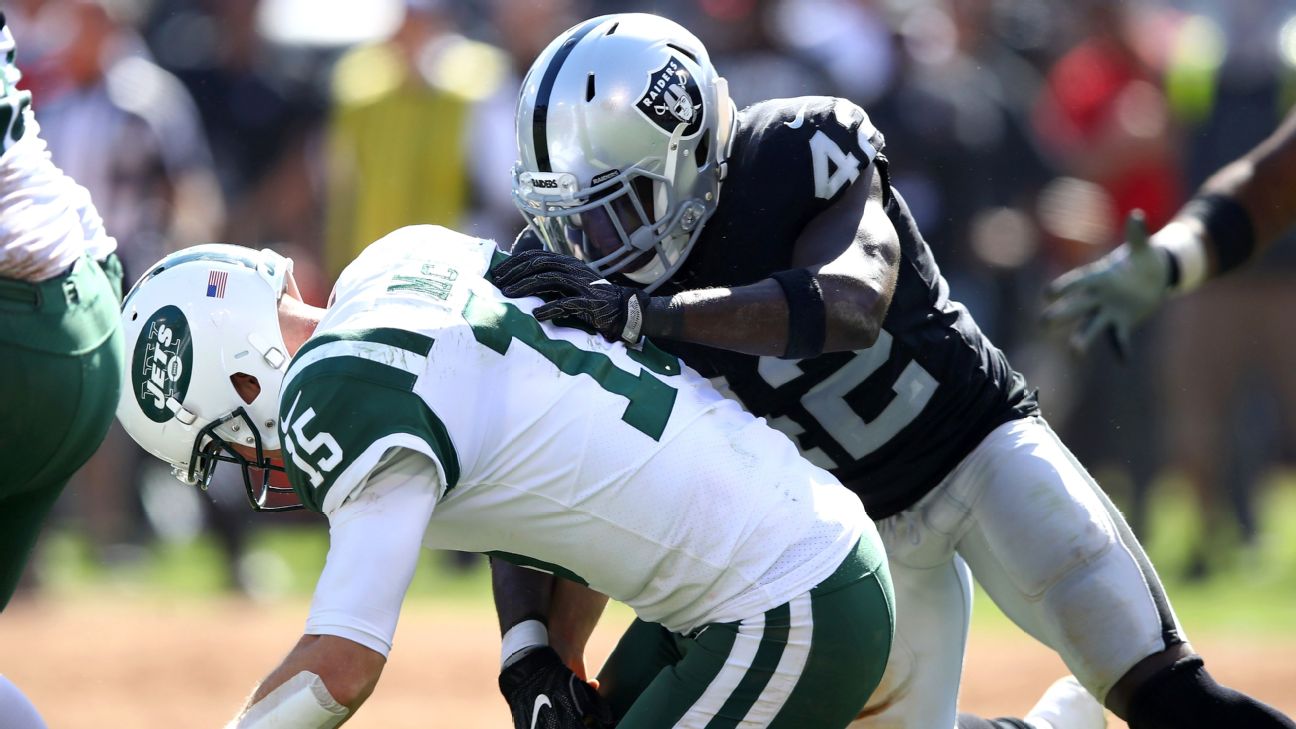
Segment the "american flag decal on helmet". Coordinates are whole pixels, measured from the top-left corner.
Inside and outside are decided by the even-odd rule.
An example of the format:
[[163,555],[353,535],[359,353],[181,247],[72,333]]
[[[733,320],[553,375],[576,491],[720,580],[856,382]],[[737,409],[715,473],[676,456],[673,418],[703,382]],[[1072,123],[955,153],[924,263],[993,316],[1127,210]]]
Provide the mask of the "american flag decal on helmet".
[[209,275],[206,293],[206,297],[224,298],[226,285],[228,277],[228,272],[212,270]]

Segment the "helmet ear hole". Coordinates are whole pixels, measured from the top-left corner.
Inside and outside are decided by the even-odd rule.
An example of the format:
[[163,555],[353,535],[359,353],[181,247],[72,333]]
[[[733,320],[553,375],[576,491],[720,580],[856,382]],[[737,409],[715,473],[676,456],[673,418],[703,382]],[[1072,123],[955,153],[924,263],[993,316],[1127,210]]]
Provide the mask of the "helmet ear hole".
[[631,182],[632,189],[644,211],[648,214],[648,223],[656,223],[658,218],[656,207],[654,202],[655,198],[654,193],[654,184],[651,179],[644,177],[635,177]]
[[247,404],[252,404],[260,394],[261,388],[259,381],[256,377],[245,373],[240,372],[230,375],[229,379],[239,397]]
[[709,155],[709,145],[712,136],[709,129],[703,131],[702,135],[695,149],[694,158],[695,163],[699,169],[703,168],[710,160]]

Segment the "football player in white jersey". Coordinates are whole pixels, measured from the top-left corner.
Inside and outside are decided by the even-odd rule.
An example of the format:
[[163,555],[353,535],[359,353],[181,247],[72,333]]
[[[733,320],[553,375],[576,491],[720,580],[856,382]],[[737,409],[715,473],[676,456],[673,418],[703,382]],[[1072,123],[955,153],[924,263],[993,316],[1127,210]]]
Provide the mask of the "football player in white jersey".
[[[121,269],[115,257],[116,241],[107,234],[87,192],[52,163],[31,108],[31,93],[16,87],[20,77],[13,38],[0,12],[0,397],[6,416],[0,420],[0,559],[0,611],[9,603],[45,519],[72,474],[93,454],[107,433],[117,401],[123,355],[117,309],[121,288]],[[46,726],[15,685],[0,675],[0,723],[7,729],[34,729]]]
[[[649,343],[634,349],[591,333],[540,323],[530,313],[540,300],[507,300],[490,281],[491,267],[507,257],[491,243],[431,225],[398,229],[372,245],[341,274],[327,310],[300,301],[287,258],[235,246],[201,245],[172,254],[147,271],[127,296],[121,313],[129,360],[117,416],[133,438],[190,484],[204,485],[220,460],[239,464],[254,508],[281,508],[269,479],[278,454],[297,498],[330,519],[330,549],[301,641],[258,687],[235,722],[238,727],[334,727],[354,714],[380,678],[420,546],[475,551],[556,572],[631,606],[639,616],[678,636],[672,659],[645,664],[655,679],[616,701],[629,707],[617,724],[624,729],[709,726],[712,721],[756,727],[845,727],[881,679],[894,629],[893,598],[879,537],[858,499],[826,472],[801,458],[790,440],[715,391],[704,379]],[[592,690],[537,695],[530,712],[530,727],[570,726],[581,715],[611,725]],[[556,658],[548,648],[520,659]]]

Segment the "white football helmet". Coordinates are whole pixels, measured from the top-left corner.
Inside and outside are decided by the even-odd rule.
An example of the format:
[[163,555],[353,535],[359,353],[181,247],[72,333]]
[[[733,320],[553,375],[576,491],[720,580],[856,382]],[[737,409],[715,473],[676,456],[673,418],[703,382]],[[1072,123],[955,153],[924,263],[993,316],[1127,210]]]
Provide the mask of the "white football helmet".
[[677,23],[652,14],[628,13],[595,17],[565,31],[540,54],[524,81],[515,116],[520,159],[513,170],[513,200],[549,249],[579,257],[601,273],[620,273],[652,292],[679,268],[717,204],[736,117],[725,80],[716,73],[700,40]]
[[[286,493],[292,489],[270,485],[270,471],[281,470],[266,454],[281,447],[276,423],[282,380],[290,359],[279,325],[277,304],[285,289],[293,262],[267,249],[259,251],[234,245],[210,244],[191,247],[166,256],[143,275],[124,298],[122,321],[127,350],[127,365],[117,417],[131,437],[147,451],[172,465],[174,475],[185,483],[206,488],[218,460],[240,465],[251,504],[257,510],[282,510],[301,506],[269,506],[266,502],[269,492]],[[239,372],[256,378],[261,392],[251,402],[244,402],[231,380]],[[250,459],[235,451],[234,444],[250,449],[256,455]],[[252,468],[261,470],[259,487],[254,487]]]

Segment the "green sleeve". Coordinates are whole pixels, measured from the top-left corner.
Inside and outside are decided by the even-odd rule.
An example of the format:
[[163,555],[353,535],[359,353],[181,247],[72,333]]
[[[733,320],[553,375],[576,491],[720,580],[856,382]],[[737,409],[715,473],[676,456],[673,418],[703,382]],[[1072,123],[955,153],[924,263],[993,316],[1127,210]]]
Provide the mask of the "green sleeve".
[[389,449],[403,447],[423,453],[436,461],[447,494],[459,480],[459,461],[450,437],[442,421],[412,389],[414,377],[377,363],[352,357],[339,357],[313,366],[287,382],[281,397],[280,423],[285,469],[293,488],[307,508],[326,513],[361,484]]

